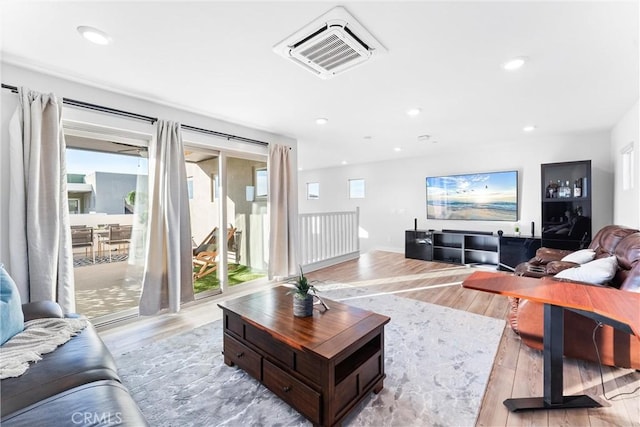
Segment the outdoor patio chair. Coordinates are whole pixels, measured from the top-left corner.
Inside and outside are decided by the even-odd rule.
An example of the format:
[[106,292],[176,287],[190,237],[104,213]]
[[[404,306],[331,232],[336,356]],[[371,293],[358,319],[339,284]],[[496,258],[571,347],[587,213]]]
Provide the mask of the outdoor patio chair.
[[[217,259],[218,255],[217,236],[218,227],[215,227],[209,235],[205,239],[202,244],[194,249],[193,264],[194,268],[193,279],[197,280],[217,270]],[[232,241],[236,232],[236,228],[231,226],[227,232],[227,244]]]
[[200,253],[204,251],[211,250],[217,250],[217,239],[218,227],[216,226],[203,240],[199,245],[196,245],[192,237],[193,249],[193,255],[194,257]]
[[91,249],[92,261],[95,265],[95,251],[94,242],[93,229],[89,227],[79,228],[75,227],[71,229],[72,245],[72,249],[81,248],[85,248],[85,256],[89,255],[86,250]]
[[228,258],[229,262],[233,262],[235,264],[239,264],[240,260],[240,246],[242,239],[242,231],[236,230],[233,234],[228,241]]
[[132,230],[132,226],[128,225],[119,225],[113,226],[113,225],[109,227],[109,234],[101,239],[101,246],[103,251],[107,250],[109,254],[109,262],[112,262],[112,253],[114,249],[120,253],[126,247],[128,251],[131,238]]

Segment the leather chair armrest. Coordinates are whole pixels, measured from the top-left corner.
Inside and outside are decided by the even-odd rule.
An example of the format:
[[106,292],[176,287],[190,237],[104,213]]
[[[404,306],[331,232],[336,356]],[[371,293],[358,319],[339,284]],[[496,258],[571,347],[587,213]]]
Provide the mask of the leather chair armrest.
[[562,261],[550,261],[546,266],[546,271],[547,275],[554,275],[564,270],[571,268],[577,267],[580,265],[572,262]]
[[538,264],[543,265],[553,261],[559,261],[566,256],[574,252],[570,250],[561,250],[559,249],[542,247],[542,248],[537,249],[534,259]]
[[22,309],[24,316],[24,321],[27,321],[42,318],[63,318],[64,316],[61,308],[56,302],[50,301],[37,301],[39,302],[34,302],[22,304]]
[[527,263],[522,263],[517,266],[515,270],[515,275],[528,277],[539,278],[543,277],[547,275],[546,270],[546,266],[533,263],[525,262]]

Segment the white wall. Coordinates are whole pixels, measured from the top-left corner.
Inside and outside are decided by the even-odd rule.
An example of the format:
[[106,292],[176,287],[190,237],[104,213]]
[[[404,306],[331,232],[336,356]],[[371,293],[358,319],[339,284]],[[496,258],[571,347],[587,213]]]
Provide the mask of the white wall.
[[639,102],[637,102],[621,119],[613,129],[611,133],[611,155],[614,162],[616,171],[622,171],[621,162],[622,158],[621,151],[633,143],[634,169],[633,186],[626,190],[623,189],[621,173],[616,173],[614,193],[614,223],[640,229],[640,148],[639,143],[640,128],[639,124],[640,116]]
[[[101,88],[64,79],[60,77],[2,62],[0,68],[3,83],[15,86],[24,86],[39,92],[53,93],[59,97],[69,98],[162,119],[176,121],[193,126],[241,136],[262,141],[290,146],[294,155],[292,159],[297,159],[297,143],[295,139],[220,120],[200,114],[172,107],[158,100],[137,98],[126,94],[109,91],[108,88]],[[6,258],[11,245],[6,238],[8,227],[8,198],[9,190],[8,167],[8,128],[9,120],[18,103],[18,96],[3,88],[0,97],[0,127],[0,196],[2,201],[0,205],[0,264]],[[155,135],[155,126],[148,123],[87,110],[65,106],[63,110],[63,120],[71,120],[131,131],[149,135]],[[266,154],[266,147],[224,139],[198,133],[183,131],[183,139],[193,145],[216,149],[224,149],[230,154],[239,153]],[[292,166],[297,170],[297,163]]]
[[[418,218],[418,229],[458,229],[496,232],[500,228],[508,234],[513,233],[514,223],[479,221],[426,220],[426,196],[425,177],[452,174],[509,170],[519,170],[520,225],[524,236],[529,234],[531,221],[535,221],[536,235],[540,235],[541,216],[540,193],[540,164],[547,163],[581,160],[592,160],[592,191],[593,232],[613,221],[613,168],[610,152],[610,132],[599,132],[590,134],[548,138],[528,138],[526,143],[521,142],[488,149],[478,148],[474,150],[443,150],[439,154],[427,157],[405,159],[306,171],[301,171],[298,176],[300,209],[301,213],[352,210],[358,205],[361,209],[360,225],[368,237],[361,239],[361,250],[381,249],[404,252],[404,230],[414,228],[414,218]],[[351,178],[364,178],[366,185],[366,198],[350,200],[348,196],[347,181]],[[316,200],[306,200],[306,186],[308,182],[320,182],[320,198]]]

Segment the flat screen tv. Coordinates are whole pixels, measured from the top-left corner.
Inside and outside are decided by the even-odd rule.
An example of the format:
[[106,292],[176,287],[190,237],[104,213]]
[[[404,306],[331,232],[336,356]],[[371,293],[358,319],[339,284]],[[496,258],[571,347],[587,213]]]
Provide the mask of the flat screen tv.
[[439,220],[473,220],[496,221],[509,221],[514,222],[518,220],[518,171],[513,171],[496,172],[430,177],[426,177],[427,209],[427,218]]

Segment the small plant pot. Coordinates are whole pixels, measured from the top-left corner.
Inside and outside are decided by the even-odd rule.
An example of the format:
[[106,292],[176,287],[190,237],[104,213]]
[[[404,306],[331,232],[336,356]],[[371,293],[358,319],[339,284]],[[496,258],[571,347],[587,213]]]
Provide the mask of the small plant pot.
[[294,294],[293,297],[293,312],[294,316],[299,317],[307,317],[313,314],[313,294],[307,294],[306,297],[302,298]]

